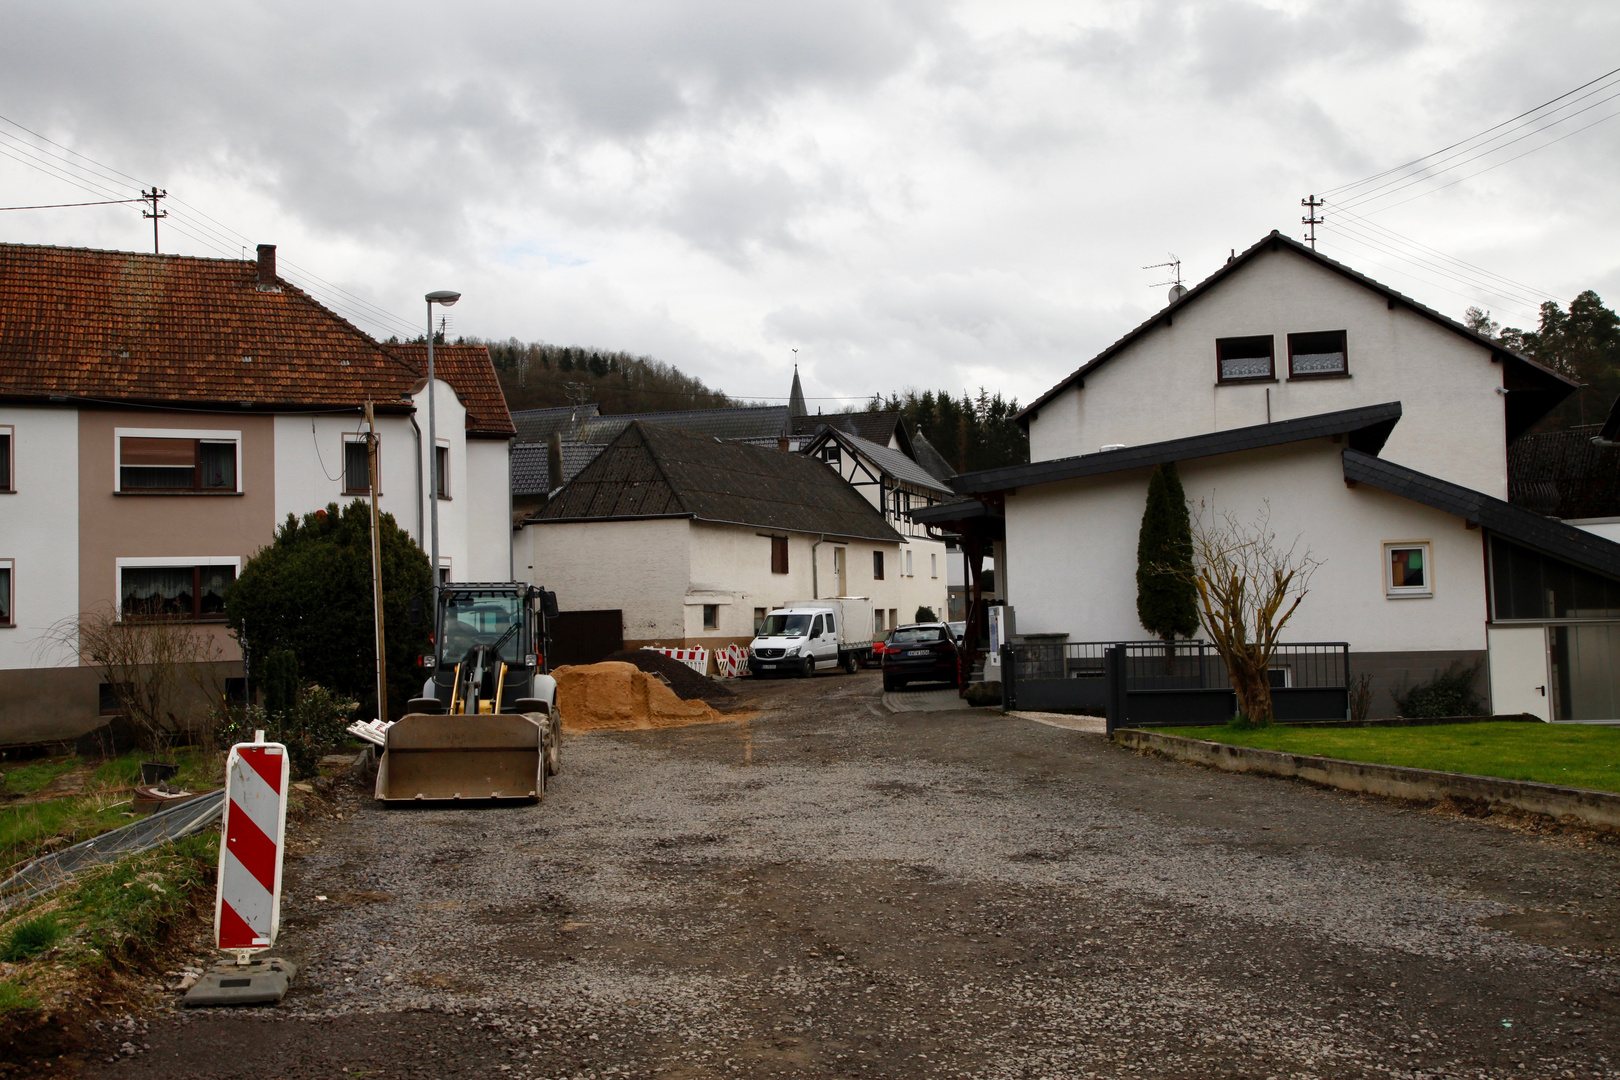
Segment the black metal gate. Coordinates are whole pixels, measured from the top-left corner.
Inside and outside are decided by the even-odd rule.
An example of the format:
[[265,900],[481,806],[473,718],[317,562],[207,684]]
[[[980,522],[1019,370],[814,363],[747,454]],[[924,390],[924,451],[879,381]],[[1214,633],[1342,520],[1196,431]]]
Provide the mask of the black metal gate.
[[[1105,715],[1109,732],[1121,727],[1214,725],[1228,722],[1238,709],[1225,662],[1207,641],[1151,642],[1015,643],[1002,650],[1003,694],[1006,708]],[[1278,645],[1270,669],[1274,715],[1280,721],[1339,720],[1347,718],[1349,677],[1347,642]]]
[[551,642],[551,656],[547,658],[550,667],[595,663],[624,648],[622,611],[618,609],[562,611],[547,621]]

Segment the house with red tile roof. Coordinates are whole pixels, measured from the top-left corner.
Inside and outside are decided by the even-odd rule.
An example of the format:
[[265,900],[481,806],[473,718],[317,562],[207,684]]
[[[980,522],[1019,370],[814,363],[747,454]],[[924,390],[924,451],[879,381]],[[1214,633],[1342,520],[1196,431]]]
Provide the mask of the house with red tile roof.
[[[274,245],[260,245],[257,260],[216,259],[0,243],[0,744],[76,735],[100,723],[99,674],[47,631],[97,607],[120,612],[154,604],[215,628],[227,677],[241,677],[241,656],[222,626],[223,591],[284,519],[367,493],[362,413],[367,400],[374,406],[381,443],[381,507],[426,548],[430,467],[440,470],[440,573],[448,580],[510,579],[509,442],[515,431],[484,347],[435,346],[435,386],[426,385],[426,346],[378,342],[277,274]],[[427,446],[427,394],[435,393],[437,447]]]

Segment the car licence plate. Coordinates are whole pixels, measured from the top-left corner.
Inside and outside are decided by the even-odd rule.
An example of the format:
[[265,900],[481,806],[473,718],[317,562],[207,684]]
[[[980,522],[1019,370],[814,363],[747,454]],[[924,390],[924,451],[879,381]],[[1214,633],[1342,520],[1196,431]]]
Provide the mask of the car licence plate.
[[775,669],[779,665],[772,662],[761,662],[758,666],[762,669]]
[[906,653],[907,656],[914,657],[920,657],[932,655],[932,650],[923,649],[925,650],[911,650]]

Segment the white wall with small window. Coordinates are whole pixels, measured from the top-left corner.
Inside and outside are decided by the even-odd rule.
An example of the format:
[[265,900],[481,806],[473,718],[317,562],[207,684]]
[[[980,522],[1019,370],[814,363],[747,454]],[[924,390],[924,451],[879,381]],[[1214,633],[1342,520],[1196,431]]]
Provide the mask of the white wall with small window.
[[1431,598],[1434,594],[1434,569],[1432,563],[1432,544],[1428,541],[1399,541],[1384,543],[1385,588],[1387,597],[1396,598]]
[[4,564],[6,617],[0,619],[0,670],[78,665],[76,650],[46,641],[45,631],[80,612],[79,580],[80,466],[78,411],[71,408],[20,408],[0,406],[0,434],[5,436],[4,460],[0,465],[0,564]]

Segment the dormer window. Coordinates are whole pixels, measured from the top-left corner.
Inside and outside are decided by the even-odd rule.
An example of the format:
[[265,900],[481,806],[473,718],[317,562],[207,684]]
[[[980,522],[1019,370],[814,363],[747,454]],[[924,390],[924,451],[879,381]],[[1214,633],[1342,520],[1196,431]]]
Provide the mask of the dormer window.
[[822,447],[821,452],[821,457],[823,461],[829,464],[836,465],[841,463],[841,448],[838,443],[829,442]]
[[1348,375],[1345,330],[1288,334],[1289,378],[1335,377]]
[[1270,380],[1275,379],[1274,362],[1274,338],[1270,335],[1219,339],[1216,343],[1218,363],[1218,380],[1222,383]]

